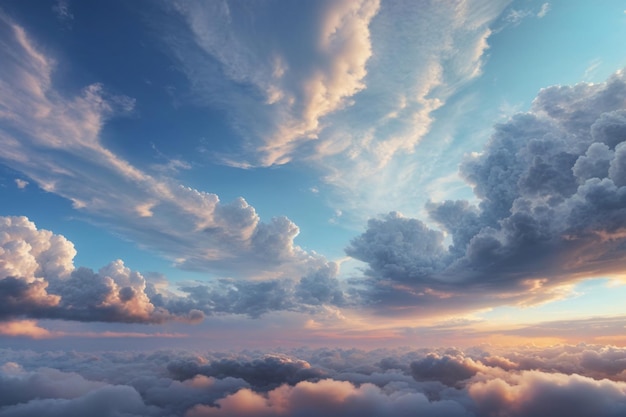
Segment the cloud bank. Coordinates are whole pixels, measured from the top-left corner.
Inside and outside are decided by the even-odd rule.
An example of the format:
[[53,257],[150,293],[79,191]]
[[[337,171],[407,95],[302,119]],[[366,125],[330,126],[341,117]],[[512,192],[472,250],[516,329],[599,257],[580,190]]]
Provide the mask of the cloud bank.
[[426,207],[431,221],[439,225],[439,229],[434,229],[417,219],[406,218],[397,212],[369,221],[366,232],[354,239],[346,250],[349,255],[367,263],[365,299],[374,306],[392,313],[406,311],[451,311],[507,304],[522,305],[544,302],[567,294],[570,285],[586,278],[619,274],[626,257],[626,232],[623,221],[626,216],[625,158],[626,152],[626,74],[619,70],[604,83],[549,87],[540,91],[529,112],[516,114],[506,122],[495,126],[493,135],[482,152],[469,155],[460,166],[460,173],[473,188],[478,204],[465,201],[429,202]]
[[[191,322],[201,321],[205,315],[232,314],[257,318],[272,311],[291,311],[313,313],[329,307],[334,308],[346,305],[347,301],[337,277],[338,266],[332,262],[322,264],[299,279],[276,279],[254,282],[229,279],[217,279],[209,282],[181,285],[176,293],[165,279],[152,281],[125,266],[122,260],[115,260],[96,272],[87,268],[74,266],[73,261],[76,251],[73,244],[64,237],[47,230],[37,229],[36,225],[25,217],[0,217],[0,320],[15,320],[20,318],[133,323],[161,323],[172,320]],[[34,337],[45,336],[45,330],[34,327],[30,324],[22,329],[25,336],[32,327]],[[14,333],[19,325],[4,330],[6,334]],[[21,325],[30,323],[22,321]]]
[[407,416],[412,415],[477,417],[482,416],[540,417],[553,415],[616,417],[626,412],[626,386],[622,362],[626,356],[622,348],[587,345],[570,346],[562,345],[548,348],[492,349],[473,348],[463,351],[456,349],[382,350],[370,351],[329,349],[310,350],[304,348],[279,354],[165,351],[146,353],[112,352],[91,353],[43,352],[1,350],[5,362],[0,368],[0,386],[4,394],[0,400],[0,416],[22,416],[38,414],[73,416],[88,414],[99,416],[303,416],[318,414],[333,416]]

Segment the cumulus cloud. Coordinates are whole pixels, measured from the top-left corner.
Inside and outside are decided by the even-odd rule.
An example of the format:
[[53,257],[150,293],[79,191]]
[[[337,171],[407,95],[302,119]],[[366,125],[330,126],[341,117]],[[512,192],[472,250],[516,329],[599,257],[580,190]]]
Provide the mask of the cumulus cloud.
[[341,350],[327,348],[316,350],[300,349],[279,355],[256,352],[209,352],[201,354],[181,351],[80,353],[76,352],[39,352],[4,349],[0,351],[6,362],[0,366],[0,387],[5,394],[0,399],[0,416],[52,415],[207,416],[308,416],[312,413],[333,416],[415,416],[497,416],[532,417],[553,415],[615,417],[625,413],[626,383],[601,377],[605,371],[615,373],[609,362],[623,360],[624,350],[620,348],[588,345],[566,346],[529,347],[517,349],[491,348],[449,349]]
[[112,229],[171,260],[183,268],[202,270],[229,270],[229,275],[238,277],[253,273],[257,276],[303,274],[319,262],[324,262],[321,257],[303,250],[293,242],[299,231],[298,226],[284,216],[263,223],[254,209],[242,197],[226,204],[215,194],[186,187],[164,174],[159,176],[151,175],[118,156],[100,142],[100,132],[110,117],[125,115],[133,111],[134,102],[132,98],[110,94],[102,84],[87,85],[79,94],[66,94],[58,89],[53,80],[56,60],[40,51],[40,47],[23,28],[4,15],[0,15],[0,26],[7,35],[5,43],[0,48],[0,57],[5,69],[0,76],[0,162],[23,174],[44,190],[57,194],[71,201],[74,207],[109,225]]
[[418,414],[433,416],[463,416],[468,414],[460,404],[448,401],[429,402],[422,393],[397,393],[389,394],[372,384],[363,384],[358,387],[348,382],[329,380],[323,380],[317,383],[302,382],[292,387],[284,386],[269,392],[267,397],[246,389],[241,390],[234,394],[217,401],[218,407],[199,405],[191,409],[187,414],[191,417],[216,416],[306,416],[312,413],[328,416],[359,416],[363,415],[380,416],[388,415],[407,416]]
[[38,326],[36,320],[15,320],[17,321],[0,322],[0,335],[9,336],[23,336],[36,339],[43,338],[47,338],[53,336],[53,333],[43,328]]
[[[331,261],[313,269],[300,279],[276,279],[261,281],[241,281],[230,279],[217,279],[208,284],[182,285],[177,295],[168,288],[167,280],[150,282],[141,274],[125,266],[122,260],[115,260],[96,272],[88,268],[74,266],[73,261],[76,251],[73,244],[62,236],[46,230],[41,230],[25,217],[0,217],[0,319],[33,318],[52,318],[83,321],[142,323],[160,323],[170,320],[198,322],[206,315],[227,314],[246,315],[253,318],[275,311],[315,312],[327,306],[342,306],[348,304],[348,297],[344,293],[337,278],[338,266]],[[21,334],[44,338],[46,330],[35,327],[34,322],[26,321]],[[17,334],[17,322],[13,325],[5,325],[0,331],[5,334]],[[265,251],[274,250],[269,242]]]
[[[146,292],[146,281],[142,275],[127,268],[121,260],[114,261],[96,273],[86,268],[74,268],[73,261],[76,251],[72,243],[60,235],[56,235],[47,230],[40,230],[25,217],[0,217],[0,319],[9,319],[19,317],[42,318],[56,318],[85,321],[130,322],[161,322],[175,318],[194,321],[202,319],[202,312],[191,310],[177,318],[165,310],[152,304]],[[38,330],[28,321],[23,329]],[[42,336],[41,332],[29,332],[36,337]],[[8,333],[16,329],[12,327],[3,329]]]
[[345,291],[337,278],[338,270],[337,263],[330,262],[312,270],[298,281],[294,280],[275,279],[260,281],[241,281],[230,279],[219,279],[209,284],[183,285],[178,289],[187,296],[162,299],[157,295],[152,299],[156,304],[165,307],[171,311],[188,311],[192,309],[203,311],[206,315],[223,314],[244,314],[252,318],[256,318],[273,311],[293,311],[313,313],[322,309],[326,306],[337,307],[349,306],[354,302]]
[[[546,417],[555,415],[582,416],[594,415],[603,416],[617,416],[626,412],[626,384],[612,382],[607,380],[597,381],[577,375],[548,374],[530,371],[511,375],[504,379],[497,378],[484,382],[478,382],[469,387],[469,394],[476,403],[478,412],[484,415],[496,415],[504,409],[509,416],[529,416]],[[564,398],[568,401],[559,400]]]
[[173,362],[168,365],[168,372],[178,380],[186,380],[198,375],[222,379],[228,377],[239,378],[244,380],[257,391],[268,391],[286,383],[292,385],[304,380],[319,380],[327,373],[319,368],[312,368],[310,364],[303,360],[293,359],[285,355],[268,355],[261,358],[250,360],[239,358],[226,358],[213,361],[207,364],[185,361]]
[[437,380],[448,386],[455,386],[463,381],[468,379],[476,374],[481,369],[472,359],[447,355],[440,356],[436,354],[430,354],[424,358],[413,362],[410,365],[412,375],[416,380],[421,381]]
[[[352,241],[346,252],[351,256],[368,263],[365,282],[370,288],[362,293],[371,304],[382,308],[397,307],[442,311],[508,304],[532,304],[560,297],[568,292],[568,286],[582,279],[617,273],[626,256],[626,234],[622,220],[626,214],[626,189],[624,179],[624,109],[626,105],[626,74],[620,70],[604,83],[552,87],[542,90],[534,101],[530,112],[513,115],[509,121],[495,126],[495,132],[482,152],[469,155],[461,165],[460,173],[472,187],[479,203],[475,206],[466,201],[429,202],[426,207],[431,220],[439,225],[440,229],[434,229],[419,220],[406,218],[396,213],[369,222],[367,231]],[[450,237],[451,244],[446,248],[443,233]]]

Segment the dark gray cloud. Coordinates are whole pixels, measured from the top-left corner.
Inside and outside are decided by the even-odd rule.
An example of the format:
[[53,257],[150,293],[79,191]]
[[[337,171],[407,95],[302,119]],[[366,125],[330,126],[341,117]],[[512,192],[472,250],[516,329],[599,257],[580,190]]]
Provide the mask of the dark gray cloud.
[[546,348],[527,347],[514,350],[496,347],[461,349],[383,349],[368,352],[356,349],[301,349],[275,354],[252,351],[195,353],[181,351],[84,353],[76,352],[40,352],[0,349],[0,355],[6,363],[0,365],[0,416],[64,415],[129,416],[307,416],[311,415],[346,416],[481,416],[545,417],[554,415],[612,417],[622,416],[626,408],[626,383],[622,382],[626,349],[608,346],[582,345],[563,345]]
[[293,284],[289,281],[275,280],[257,282],[239,281],[223,279],[212,285],[201,285],[181,287],[181,291],[186,293],[187,297],[166,305],[170,305],[177,310],[180,305],[185,309],[193,308],[201,310],[207,314],[244,314],[257,319],[263,314],[271,311],[294,310],[299,307],[293,298],[292,291]]
[[258,318],[264,314],[274,311],[281,311],[314,312],[325,306],[347,306],[350,301],[348,296],[343,291],[337,277],[339,266],[333,262],[320,264],[319,268],[313,269],[299,280],[283,279],[275,279],[260,281],[245,281],[230,279],[220,279],[208,284],[187,285],[179,288],[181,292],[185,293],[185,297],[170,297],[166,299],[156,293],[151,300],[159,306],[175,313],[193,310],[202,311],[205,315],[228,314],[239,314],[254,318]]
[[202,375],[222,379],[228,377],[238,378],[244,380],[254,389],[258,391],[268,391],[284,384],[294,385],[299,382],[307,380],[316,381],[326,376],[327,372],[320,368],[313,368],[308,362],[282,355],[272,355],[251,360],[232,358],[226,358],[214,361],[208,364],[199,364],[195,362],[173,362],[168,365],[168,370],[174,378],[182,380],[190,379],[197,375]]
[[449,386],[455,386],[475,375],[480,369],[471,359],[455,357],[448,355],[440,356],[436,354],[430,354],[424,358],[413,362],[410,365],[412,376],[419,381],[430,381],[435,380]]
[[[562,296],[566,285],[585,278],[617,273],[626,259],[626,135],[626,74],[620,70],[604,83],[552,87],[541,90],[528,113],[516,114],[504,123],[496,125],[494,133],[482,152],[468,156],[460,166],[460,173],[472,187],[478,201],[477,206],[465,201],[431,202],[426,206],[430,219],[439,225],[440,230],[433,229],[419,220],[406,218],[395,212],[370,221],[366,232],[354,239],[346,250],[347,254],[368,264],[362,295],[365,302],[389,314],[418,310],[440,311],[461,310],[506,304],[532,304]],[[444,231],[451,241],[448,247],[444,244]]]
[[320,305],[324,304],[329,305],[342,306],[348,303],[347,297],[341,288],[339,280],[336,277],[339,271],[339,267],[335,262],[330,262],[325,265],[305,276],[301,278],[295,289],[297,298],[303,303],[311,305]]

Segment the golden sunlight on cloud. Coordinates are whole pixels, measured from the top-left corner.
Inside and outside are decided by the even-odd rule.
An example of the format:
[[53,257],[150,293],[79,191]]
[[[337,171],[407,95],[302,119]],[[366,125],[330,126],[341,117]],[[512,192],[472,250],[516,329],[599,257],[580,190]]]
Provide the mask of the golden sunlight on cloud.
[[15,320],[17,321],[4,322],[0,322],[0,335],[5,336],[10,336],[29,337],[34,339],[49,338],[54,336],[55,334],[46,329],[39,327],[36,320]]

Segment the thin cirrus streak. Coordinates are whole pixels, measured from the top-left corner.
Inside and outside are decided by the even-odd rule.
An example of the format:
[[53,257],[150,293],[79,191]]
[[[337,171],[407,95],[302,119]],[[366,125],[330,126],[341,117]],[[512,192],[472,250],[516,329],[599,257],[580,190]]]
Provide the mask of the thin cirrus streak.
[[140,241],[185,268],[201,270],[241,268],[244,275],[246,270],[265,271],[270,275],[281,275],[293,267],[289,272],[302,274],[326,262],[320,257],[306,252],[292,242],[299,232],[298,226],[283,216],[272,219],[269,223],[261,222],[254,208],[241,197],[230,203],[223,203],[216,194],[199,191],[182,185],[167,177],[156,177],[141,170],[108,149],[101,143],[100,134],[105,121],[114,114],[131,112],[135,102],[131,98],[107,94],[102,85],[96,84],[85,87],[79,96],[68,98],[57,91],[52,80],[54,60],[41,53],[22,27],[11,21],[8,17],[0,15],[0,23],[10,35],[0,51],[6,66],[0,77],[0,116],[3,122],[0,132],[0,157],[4,163],[28,176],[43,189],[69,199],[75,208],[96,216],[120,232]]

